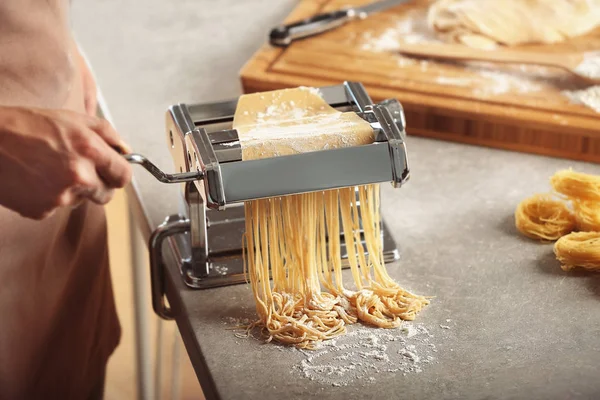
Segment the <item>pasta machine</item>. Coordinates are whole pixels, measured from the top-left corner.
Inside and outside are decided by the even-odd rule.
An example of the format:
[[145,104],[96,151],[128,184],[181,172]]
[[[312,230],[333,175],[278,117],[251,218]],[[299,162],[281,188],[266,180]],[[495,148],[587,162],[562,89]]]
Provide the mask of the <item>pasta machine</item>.
[[[184,281],[189,287],[201,289],[244,282],[242,237],[245,227],[243,201],[380,182],[390,182],[397,188],[407,181],[409,176],[405,144],[405,121],[402,108],[398,100],[387,100],[374,105],[361,83],[346,82],[341,85],[319,88],[324,100],[339,111],[354,111],[372,125],[375,142],[368,145],[334,149],[256,160],[242,161],[242,154],[237,132],[232,126],[237,100],[210,104],[179,104],[171,106],[167,111],[166,126],[167,139],[178,174],[166,174],[138,153],[125,155],[130,162],[142,165],[159,180],[166,183],[182,183],[184,205],[182,215],[169,216],[153,233],[149,242],[151,269],[153,306],[156,313],[166,319],[172,316],[164,300],[164,275],[163,244],[168,245],[179,262],[179,268]],[[394,241],[382,220],[382,234],[385,262],[392,262],[400,257]],[[341,240],[344,263],[348,267],[342,232]]]

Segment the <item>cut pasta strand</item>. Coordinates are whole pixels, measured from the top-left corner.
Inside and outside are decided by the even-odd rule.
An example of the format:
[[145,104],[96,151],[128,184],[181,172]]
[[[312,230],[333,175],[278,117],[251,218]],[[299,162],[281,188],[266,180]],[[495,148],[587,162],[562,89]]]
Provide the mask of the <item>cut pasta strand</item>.
[[[412,320],[428,301],[425,297],[416,295],[404,290],[390,278],[384,266],[380,231],[378,207],[363,205],[371,201],[377,205],[378,185],[368,185],[359,187],[257,200],[246,202],[246,261],[252,289],[256,300],[259,323],[263,327],[268,339],[305,348],[312,348],[316,343],[346,333],[346,325],[361,321],[377,327],[392,328],[399,326],[402,320]],[[342,281],[339,212],[341,216],[345,242],[356,290],[345,289]],[[359,210],[356,198],[357,189],[361,206]],[[361,218],[363,235],[358,234]],[[285,235],[288,229],[292,229],[293,235]],[[321,286],[330,291],[323,293]]]

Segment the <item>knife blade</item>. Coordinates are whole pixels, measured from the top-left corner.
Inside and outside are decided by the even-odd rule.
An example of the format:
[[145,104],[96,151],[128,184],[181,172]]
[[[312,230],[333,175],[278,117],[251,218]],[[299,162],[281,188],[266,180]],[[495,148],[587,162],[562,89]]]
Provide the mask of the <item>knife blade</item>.
[[285,47],[292,43],[293,41],[313,36],[333,29],[343,25],[352,20],[365,18],[373,13],[380,12],[407,2],[412,0],[381,0],[359,7],[352,7],[320,14],[314,16],[300,21],[285,25],[281,25],[272,29],[269,35],[269,40],[270,44],[280,47]]

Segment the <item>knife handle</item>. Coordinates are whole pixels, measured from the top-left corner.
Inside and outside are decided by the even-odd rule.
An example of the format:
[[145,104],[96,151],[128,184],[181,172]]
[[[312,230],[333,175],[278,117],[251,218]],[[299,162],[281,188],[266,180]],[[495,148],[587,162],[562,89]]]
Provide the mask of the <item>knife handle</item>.
[[270,44],[280,47],[287,47],[292,41],[309,37],[332,29],[340,26],[352,19],[353,15],[352,9],[344,9],[321,14],[293,23],[279,26],[271,30],[269,37]]

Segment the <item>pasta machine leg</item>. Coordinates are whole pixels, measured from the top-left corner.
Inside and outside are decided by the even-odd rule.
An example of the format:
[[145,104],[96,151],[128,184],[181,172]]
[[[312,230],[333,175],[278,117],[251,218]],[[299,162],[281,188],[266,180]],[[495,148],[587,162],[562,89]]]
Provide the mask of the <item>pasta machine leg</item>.
[[155,313],[164,319],[169,320],[175,319],[173,313],[170,307],[165,304],[165,268],[162,251],[164,241],[172,235],[184,233],[190,231],[190,221],[179,215],[174,216],[169,216],[152,234],[149,242],[150,258],[151,280],[152,303]]

